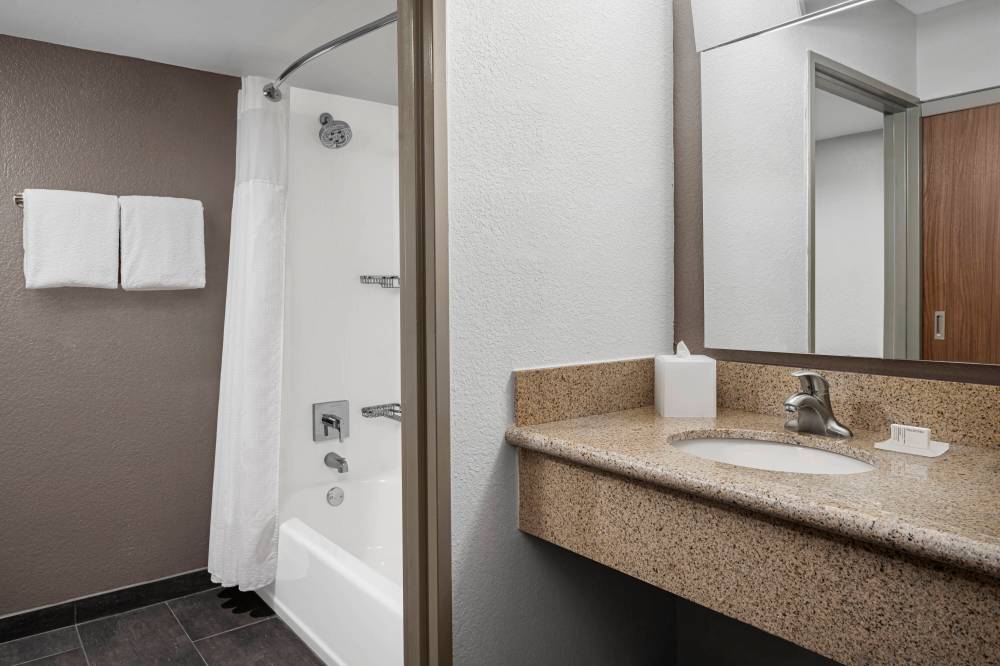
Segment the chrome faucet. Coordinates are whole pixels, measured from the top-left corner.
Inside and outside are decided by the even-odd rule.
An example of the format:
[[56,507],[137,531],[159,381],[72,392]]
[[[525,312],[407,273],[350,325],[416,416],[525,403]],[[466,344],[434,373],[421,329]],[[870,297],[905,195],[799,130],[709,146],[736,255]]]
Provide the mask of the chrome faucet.
[[338,473],[344,473],[348,472],[348,460],[334,452],[329,452],[324,458],[324,463],[329,467],[336,469]]
[[784,408],[787,413],[795,415],[785,422],[785,429],[796,432],[847,438],[852,437],[852,432],[845,426],[838,422],[834,415],[830,399],[829,384],[819,373],[809,370],[799,370],[791,374],[799,378],[802,390],[790,396],[784,403]]
[[332,428],[336,430],[338,434],[338,438],[339,442],[343,443],[342,417],[332,414],[322,414],[321,419],[324,435],[325,437],[329,437],[329,430]]

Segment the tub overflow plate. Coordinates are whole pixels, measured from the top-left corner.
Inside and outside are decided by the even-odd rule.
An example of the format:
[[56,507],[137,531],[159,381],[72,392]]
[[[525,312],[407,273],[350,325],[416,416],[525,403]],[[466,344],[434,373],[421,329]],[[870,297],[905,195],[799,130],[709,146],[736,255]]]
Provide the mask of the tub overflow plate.
[[339,506],[344,500],[345,493],[343,489],[339,487],[333,487],[328,491],[326,496],[328,504],[332,506]]

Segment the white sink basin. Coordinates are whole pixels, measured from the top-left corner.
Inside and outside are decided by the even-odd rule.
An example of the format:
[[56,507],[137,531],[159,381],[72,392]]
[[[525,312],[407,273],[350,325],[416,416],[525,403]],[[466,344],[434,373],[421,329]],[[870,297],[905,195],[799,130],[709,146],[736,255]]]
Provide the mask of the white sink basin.
[[853,474],[873,470],[873,466],[860,460],[828,451],[801,446],[775,442],[736,438],[704,438],[671,442],[673,446],[683,452],[703,458],[749,468],[785,472],[812,474]]

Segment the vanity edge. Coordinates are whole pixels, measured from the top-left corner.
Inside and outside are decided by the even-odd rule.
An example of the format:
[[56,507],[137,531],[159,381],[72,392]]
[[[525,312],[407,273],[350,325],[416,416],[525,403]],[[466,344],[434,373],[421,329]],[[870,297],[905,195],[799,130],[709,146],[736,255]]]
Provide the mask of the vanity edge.
[[[587,467],[785,520],[797,524],[976,572],[1000,580],[1000,544],[977,540],[968,536],[883,515],[811,501],[789,493],[769,492],[750,483],[740,484],[712,478],[707,474],[696,474],[645,461],[635,455],[613,451],[540,432],[537,426],[510,425],[504,436],[509,445],[538,452]],[[647,417],[652,408],[647,407],[620,412],[612,415],[643,414]],[[571,419],[545,425],[549,426],[583,420]],[[720,426],[714,430],[740,430],[733,426]],[[682,439],[685,433],[682,429],[670,439]],[[854,456],[864,460],[867,456],[862,453]],[[888,459],[899,454],[885,454]],[[832,451],[837,446],[825,446]],[[687,428],[692,433],[698,428]]]

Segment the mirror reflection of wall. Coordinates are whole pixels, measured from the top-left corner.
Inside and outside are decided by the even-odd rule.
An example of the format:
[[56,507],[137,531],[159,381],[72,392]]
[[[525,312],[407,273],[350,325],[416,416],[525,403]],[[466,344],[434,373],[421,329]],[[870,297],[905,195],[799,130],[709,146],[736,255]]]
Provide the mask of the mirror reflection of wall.
[[883,136],[884,113],[819,89],[813,99],[815,218],[814,240],[815,250],[814,334],[816,353],[882,357],[884,342],[884,240],[885,193],[883,179],[885,168],[885,148]]
[[991,363],[1000,363],[1000,10],[997,0],[875,0],[702,52],[705,297],[705,345],[710,348]]

